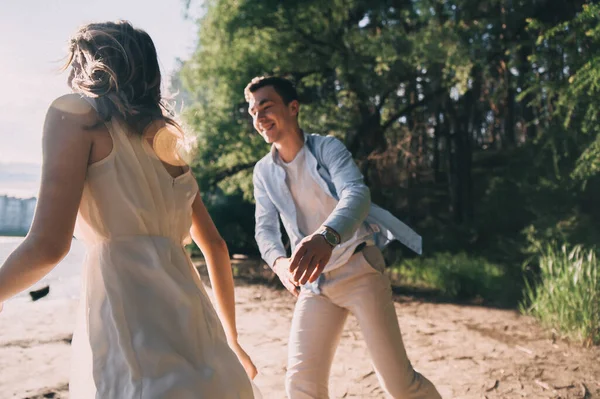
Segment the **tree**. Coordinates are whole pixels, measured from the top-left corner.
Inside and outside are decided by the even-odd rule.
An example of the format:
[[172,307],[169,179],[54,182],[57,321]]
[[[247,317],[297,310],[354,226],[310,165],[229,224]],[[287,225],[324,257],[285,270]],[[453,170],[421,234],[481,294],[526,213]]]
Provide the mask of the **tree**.
[[[302,103],[300,122],[307,131],[335,135],[344,141],[359,164],[375,200],[412,224],[422,224],[424,233],[430,232],[434,246],[480,250],[494,246],[506,254],[514,251],[511,247],[527,225],[552,226],[573,216],[572,211],[590,213],[570,191],[577,179],[588,182],[598,171],[597,109],[593,101],[598,91],[597,5],[585,0],[339,0],[328,1],[208,0],[200,25],[199,48],[182,69],[181,79],[193,100],[184,117],[199,136],[199,150],[194,167],[204,191],[242,197],[251,202],[251,166],[269,150],[252,129],[243,94],[244,86],[255,76],[273,74],[288,76],[296,82]],[[560,202],[560,210],[546,198]]]

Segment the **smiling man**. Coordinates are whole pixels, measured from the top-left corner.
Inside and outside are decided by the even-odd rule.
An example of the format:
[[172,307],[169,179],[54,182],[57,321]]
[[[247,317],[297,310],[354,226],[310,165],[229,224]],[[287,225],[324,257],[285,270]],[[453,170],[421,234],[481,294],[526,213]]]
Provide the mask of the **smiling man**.
[[[358,320],[371,356],[375,370],[384,389],[394,398],[441,398],[432,383],[413,369],[407,357],[393,303],[390,282],[384,274],[385,263],[379,247],[396,238],[417,252],[421,253],[421,238],[409,228],[386,211],[370,203],[370,192],[347,148],[336,138],[303,133],[298,122],[300,107],[296,90],[291,81],[278,77],[260,77],[252,80],[244,91],[255,128],[271,147],[271,151],[255,165],[253,179],[256,204],[256,239],[263,258],[273,269],[287,289],[297,297],[288,346],[288,362],[285,391],[290,399],[328,399],[328,382],[332,361],[348,314],[352,313]],[[288,258],[281,239],[280,218],[291,241],[292,255]]]

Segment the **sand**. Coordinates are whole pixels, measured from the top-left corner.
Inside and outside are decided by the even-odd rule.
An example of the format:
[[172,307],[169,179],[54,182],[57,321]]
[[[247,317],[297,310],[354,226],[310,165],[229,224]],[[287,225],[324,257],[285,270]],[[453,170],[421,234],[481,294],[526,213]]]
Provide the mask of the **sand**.
[[[417,297],[396,296],[396,307],[408,354],[416,368],[434,382],[444,398],[600,398],[600,347],[586,348],[557,338],[553,332],[542,329],[536,321],[515,311],[436,302]],[[73,256],[38,287],[48,283],[51,288],[49,295],[33,303],[26,293],[8,302],[0,316],[0,398],[67,398],[71,339],[77,306],[78,274],[76,263],[80,253]],[[260,370],[255,381],[266,399],[285,399],[284,388],[287,338],[295,299],[286,290],[276,289],[277,281],[260,280],[261,284],[250,284],[248,278],[236,280],[236,298],[240,341]],[[385,398],[370,364],[368,352],[355,319],[350,316],[336,355],[331,375],[330,390],[331,398]]]

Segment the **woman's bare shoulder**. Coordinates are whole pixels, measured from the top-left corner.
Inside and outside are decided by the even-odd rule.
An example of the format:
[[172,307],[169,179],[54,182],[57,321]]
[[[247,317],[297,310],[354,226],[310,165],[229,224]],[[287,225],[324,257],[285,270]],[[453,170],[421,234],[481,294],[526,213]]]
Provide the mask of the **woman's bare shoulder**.
[[78,94],[66,94],[55,99],[51,104],[48,111],[48,117],[47,121],[58,125],[74,127],[78,127],[86,130],[99,124],[101,120],[97,112],[88,101]]

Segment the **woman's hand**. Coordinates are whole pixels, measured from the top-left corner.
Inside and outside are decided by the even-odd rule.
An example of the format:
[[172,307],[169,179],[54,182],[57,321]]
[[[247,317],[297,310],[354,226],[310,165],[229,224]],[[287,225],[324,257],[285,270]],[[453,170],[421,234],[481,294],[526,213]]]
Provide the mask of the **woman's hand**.
[[234,342],[236,343],[230,344],[230,346],[238,358],[245,370],[249,378],[252,380],[255,378],[258,373],[257,369],[250,357],[243,349],[238,342]]

